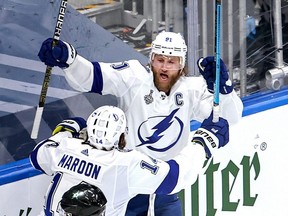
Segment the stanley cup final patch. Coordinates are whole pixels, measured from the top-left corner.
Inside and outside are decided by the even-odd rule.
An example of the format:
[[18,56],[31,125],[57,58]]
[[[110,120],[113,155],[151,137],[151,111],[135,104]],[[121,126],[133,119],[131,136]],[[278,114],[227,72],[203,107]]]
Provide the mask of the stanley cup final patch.
[[153,98],[152,96],[153,90],[152,91],[151,89],[149,94],[144,96],[145,103],[148,105],[148,104],[152,103],[154,99]]

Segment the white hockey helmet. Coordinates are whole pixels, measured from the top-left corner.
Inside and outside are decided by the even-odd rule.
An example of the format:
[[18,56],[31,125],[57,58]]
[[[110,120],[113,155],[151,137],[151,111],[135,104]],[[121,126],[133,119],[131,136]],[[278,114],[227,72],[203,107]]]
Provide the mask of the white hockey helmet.
[[87,124],[87,129],[88,139],[91,145],[99,149],[111,150],[114,146],[118,146],[120,135],[125,132],[126,128],[126,119],[125,115],[123,111],[117,107],[113,106],[103,106],[98,108],[88,117]]
[[154,54],[158,54],[166,56],[176,56],[180,57],[181,70],[182,69],[183,69],[185,65],[186,58],[187,48],[185,41],[182,35],[179,33],[169,32],[163,31],[157,35],[154,41],[152,41],[151,47],[150,58],[149,56],[150,64],[154,58]]

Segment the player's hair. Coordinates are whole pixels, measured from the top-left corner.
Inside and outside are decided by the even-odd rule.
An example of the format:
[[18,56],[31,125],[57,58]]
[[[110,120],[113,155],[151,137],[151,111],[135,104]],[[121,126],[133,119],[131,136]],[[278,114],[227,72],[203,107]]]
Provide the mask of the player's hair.
[[101,216],[105,214],[105,212],[107,200],[103,192],[97,187],[96,186],[85,183],[83,183],[83,182],[79,184],[70,188],[69,190],[64,193],[60,202],[61,208],[68,214],[66,215],[77,216]]
[[185,66],[182,71],[182,75],[184,76],[188,76],[189,74],[188,68],[189,67]]
[[88,118],[87,122],[87,126],[88,140],[90,144],[98,149],[110,150],[113,148],[118,146],[121,134],[125,133],[126,127],[126,119],[125,115],[123,111],[117,107],[113,106],[102,106],[94,111]]
[[151,50],[149,58],[150,64],[154,58],[155,54],[163,55],[168,56],[176,56],[180,57],[180,62],[181,68],[179,69],[183,69],[185,66],[186,59],[187,47],[184,39],[182,35],[179,33],[169,32],[163,31],[157,35],[154,41],[152,41],[151,48]]

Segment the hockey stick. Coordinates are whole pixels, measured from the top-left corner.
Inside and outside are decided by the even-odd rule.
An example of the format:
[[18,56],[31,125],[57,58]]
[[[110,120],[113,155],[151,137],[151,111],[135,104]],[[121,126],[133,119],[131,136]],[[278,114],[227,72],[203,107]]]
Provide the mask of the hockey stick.
[[[45,102],[48,88],[51,76],[52,68],[53,67],[47,66],[46,69],[45,76],[43,82],[40,96],[34,120],[31,136],[32,139],[37,139],[43,112]],[[60,36],[64,19],[65,14],[68,0],[61,0],[59,11],[56,24],[54,33],[52,47],[56,46],[58,43]]]
[[221,8],[222,8],[221,4],[221,0],[215,0],[215,53],[216,77],[214,85],[214,92],[213,111],[213,122],[218,122],[219,120],[219,114],[220,110],[219,105],[219,94],[220,76],[220,50],[221,46],[220,42],[221,34],[220,36],[221,30]]

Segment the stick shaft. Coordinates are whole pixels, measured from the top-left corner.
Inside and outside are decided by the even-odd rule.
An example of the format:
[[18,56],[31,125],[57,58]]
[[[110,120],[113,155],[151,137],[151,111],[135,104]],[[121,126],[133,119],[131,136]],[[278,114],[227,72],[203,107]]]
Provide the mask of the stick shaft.
[[215,62],[216,68],[215,66],[216,72],[215,70],[216,77],[214,85],[214,92],[213,111],[213,122],[218,122],[219,120],[219,96],[220,76],[220,55],[221,49],[220,51],[221,46],[220,42],[221,36],[221,6],[221,0],[215,0]]
[[[47,66],[46,68],[45,75],[42,86],[41,93],[39,99],[39,101],[36,112],[32,129],[31,136],[32,139],[37,139],[41,121],[44,107],[48,88],[51,76],[52,68],[53,67]],[[59,11],[55,28],[53,36],[53,40],[52,47],[56,46],[58,42],[59,41],[63,23],[67,5],[67,0],[61,0]]]

